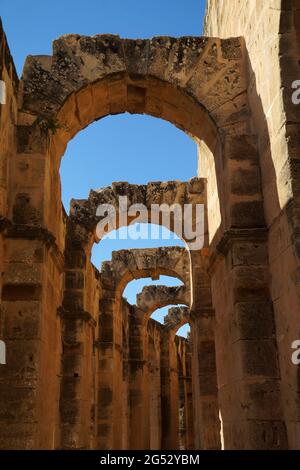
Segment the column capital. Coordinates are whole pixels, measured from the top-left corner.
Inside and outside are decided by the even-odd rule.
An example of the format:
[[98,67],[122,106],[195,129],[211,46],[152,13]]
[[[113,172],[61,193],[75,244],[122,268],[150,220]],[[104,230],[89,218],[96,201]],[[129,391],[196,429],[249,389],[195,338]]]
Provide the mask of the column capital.
[[235,228],[224,231],[223,235],[216,245],[212,248],[211,253],[210,259],[209,272],[213,272],[215,265],[222,256],[226,256],[229,251],[235,243],[248,242],[259,243],[263,243],[267,241],[268,233],[268,229],[265,227],[259,227],[257,228],[242,228],[244,229]]
[[95,328],[97,324],[96,320],[94,319],[90,313],[82,309],[74,309],[70,310],[63,308],[65,307],[60,307],[57,309],[57,313],[62,319],[67,320],[74,320],[72,319],[78,320],[76,319],[82,320],[88,323],[93,327]]
[[[51,249],[55,260],[57,265],[60,272],[63,272],[64,268],[64,256],[57,244],[55,236],[49,231],[47,229],[40,226],[34,226],[19,224],[13,224],[7,219],[2,222],[0,217],[0,232],[5,229],[6,229],[6,237],[11,239],[34,240],[38,240],[42,242],[47,248]],[[3,224],[6,226],[2,229]]]

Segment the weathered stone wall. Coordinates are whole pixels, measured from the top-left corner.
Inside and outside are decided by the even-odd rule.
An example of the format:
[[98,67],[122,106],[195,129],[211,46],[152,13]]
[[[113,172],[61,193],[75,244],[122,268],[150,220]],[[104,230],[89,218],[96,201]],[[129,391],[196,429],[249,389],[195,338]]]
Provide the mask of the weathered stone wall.
[[[15,152],[16,148],[15,128],[14,126],[17,120],[17,97],[19,81],[2,26],[0,19],[0,80],[5,83],[5,104],[0,104],[0,269],[3,273],[4,252],[5,248],[4,246],[3,231],[6,227],[8,222],[7,216],[8,178],[8,173],[9,161],[13,152]],[[1,308],[0,313],[0,339],[4,339],[5,332],[4,329],[4,312]],[[5,401],[5,397],[9,396],[8,391],[3,390],[3,398],[1,398],[1,402]],[[1,275],[0,288],[0,293],[2,290],[2,277]]]
[[[45,247],[45,238],[42,232],[24,234],[21,227],[26,217],[32,221],[35,217],[27,203],[28,192],[32,196],[34,192],[34,181],[39,174],[39,161],[27,161],[21,150],[18,160],[15,160],[18,145],[17,138],[17,109],[18,79],[1,24],[0,26],[0,79],[4,81],[6,86],[6,104],[0,105],[0,201],[1,235],[6,227],[6,238],[4,246],[2,236],[0,241],[1,261],[1,272],[6,273],[1,277],[2,291],[1,320],[1,334],[6,342],[7,354],[7,365],[1,369],[0,393],[1,397],[1,448],[8,448],[49,448],[57,446],[59,384],[58,380],[60,360],[59,320],[56,316],[52,317],[52,305],[59,305],[61,296],[59,279],[52,275],[59,261],[53,252]],[[8,210],[15,193],[19,193],[17,204],[12,218]],[[19,188],[27,180],[27,190],[21,192]],[[36,422],[39,422],[39,434],[36,433]],[[43,316],[43,328],[40,327]]]
[[[169,449],[171,444],[172,449],[179,449],[179,424],[180,402],[178,383],[181,379],[184,384],[184,393],[180,400],[185,409],[185,428],[184,449],[194,449],[193,413],[192,370],[190,344],[185,338],[175,337],[177,323],[167,327],[152,319],[137,307],[129,304],[126,300],[122,299],[118,308],[115,303],[112,311],[107,309],[108,305],[101,302],[106,314],[118,316],[121,311],[122,331],[122,343],[114,346],[120,351],[122,359],[122,382],[108,381],[104,364],[107,360],[107,355],[101,348],[101,341],[97,343],[98,381],[99,393],[96,402],[96,420],[98,415],[100,425],[98,429],[100,436],[97,443],[89,448],[115,448],[116,439],[115,434],[121,437],[120,449]],[[115,409],[111,407],[115,396],[121,401],[121,420],[115,413]],[[105,427],[106,433],[103,432],[103,414],[105,417],[108,411],[110,413],[109,420],[113,425]],[[119,372],[118,361],[113,360],[112,366],[114,373]],[[113,423],[116,418],[118,426],[115,430]],[[86,417],[91,424],[91,419]]]
[[191,342],[179,337],[175,338],[177,349],[178,377],[179,383],[179,448],[183,450],[193,450],[195,447],[195,438],[193,430],[194,429],[193,425],[194,421],[193,410],[192,376],[192,359]]
[[[297,51],[299,1],[267,1],[209,0],[205,30],[215,37],[155,38],[148,40],[125,40],[109,35],[88,36],[66,35],[54,42],[52,56],[28,57],[17,96],[18,83],[3,33],[1,29],[0,71],[8,89],[8,103],[0,107],[0,216],[3,236],[2,251],[1,331],[7,344],[8,364],[0,370],[0,448],[94,448],[105,449],[161,447],[165,448],[191,447],[191,435],[196,448],[211,449],[220,448],[220,409],[225,448],[244,449],[299,448],[299,388],[297,368],[290,363],[290,343],[297,338],[299,327],[298,265],[298,114],[289,101],[290,81],[299,60]],[[106,115],[127,112],[152,115],[169,121],[199,141],[199,179],[142,185],[115,183],[103,190],[91,191],[88,200],[72,201],[70,217],[65,215],[61,203],[59,164],[68,142],[87,125]],[[90,261],[92,244],[98,242],[96,209],[100,203],[112,203],[117,210],[119,196],[128,195],[130,203],[144,203],[149,213],[150,203],[203,203],[206,207],[204,249],[196,251],[172,248],[120,251],[98,272]],[[187,304],[192,333],[191,364],[183,340],[175,340],[176,328],[187,319],[170,313],[171,325],[160,326],[148,320],[153,310],[173,299],[182,300]],[[185,283],[181,290],[155,289],[147,299],[141,295],[137,306],[130,306],[121,297],[128,281],[144,277],[155,279],[161,274],[176,276]],[[188,438],[178,415],[180,399],[188,402],[191,389],[182,384],[187,369],[191,368],[193,405],[185,408],[185,423],[195,422],[193,432]],[[261,43],[268,52],[262,56]]]
[[299,381],[297,368],[291,363],[291,344],[299,335],[300,326],[299,319],[299,248],[299,219],[298,215],[299,199],[298,189],[299,181],[299,155],[300,107],[292,104],[292,82],[300,77],[299,61],[300,57],[299,32],[300,4],[297,0],[242,1],[238,0],[208,0],[205,24],[205,34],[223,37],[243,36],[248,54],[248,94],[255,132],[257,134],[264,201],[265,216],[269,230],[268,240],[271,277],[271,291],[275,314],[281,373],[282,377],[282,398],[290,448],[299,448],[300,434],[299,393]]
[[[1,307],[0,336],[5,339],[7,351],[7,365],[1,371],[0,391],[1,395],[1,405],[6,411],[1,413],[1,448],[53,448],[59,444],[59,377],[61,353],[60,328],[60,321],[55,309],[61,304],[63,259],[50,235],[41,229],[36,211],[32,209],[31,200],[37,201],[36,193],[44,175],[39,155],[32,159],[24,151],[24,136],[21,131],[19,136],[17,124],[27,119],[26,115],[18,115],[18,79],[1,24],[0,25],[0,80],[4,80],[6,87],[6,104],[0,105],[0,215],[1,219],[0,260],[0,270],[5,273],[1,278]],[[23,228],[26,223],[32,224],[28,230]],[[3,245],[3,229],[5,229],[5,244]],[[36,422],[40,431],[36,433]],[[13,201],[17,202],[12,210]]]
[[162,432],[161,390],[161,363],[160,359],[161,355],[161,328],[160,324],[152,319],[150,319],[147,326],[148,338],[149,369],[149,407],[150,445],[150,449],[155,450],[161,448]]
[[1,230],[5,218],[7,217],[7,201],[8,179],[8,171],[9,161],[12,155],[16,150],[16,142],[15,125],[17,121],[17,111],[18,113],[17,101],[19,81],[6,39],[2,26],[1,19],[0,22],[0,80],[4,82],[6,90],[5,104],[0,104],[0,162],[0,204]]

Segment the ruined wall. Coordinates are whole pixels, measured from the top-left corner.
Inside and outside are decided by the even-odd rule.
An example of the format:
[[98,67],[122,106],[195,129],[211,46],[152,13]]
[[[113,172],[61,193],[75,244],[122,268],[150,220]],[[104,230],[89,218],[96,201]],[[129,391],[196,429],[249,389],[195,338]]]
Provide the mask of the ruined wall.
[[[86,262],[86,276],[84,280],[81,271],[77,269],[76,264],[72,266],[68,263],[65,275],[65,288],[63,304],[59,310],[62,328],[62,345],[60,377],[60,430],[58,447],[68,449],[78,446],[82,448],[94,448],[96,444],[97,426],[98,377],[99,363],[94,344],[99,335],[98,329],[99,321],[99,300],[101,292],[99,284],[99,273],[87,257]],[[66,258],[76,263],[76,251],[66,252]]]
[[[107,360],[106,354],[101,348],[97,348],[97,361],[99,365],[97,376],[99,392],[96,404],[96,413],[100,419],[99,424],[100,438],[93,448],[99,448],[115,446],[115,432],[121,439],[119,448],[136,450],[141,449],[168,449],[171,443],[173,449],[179,449],[179,405],[180,401],[178,384],[181,379],[184,385],[184,393],[182,397],[182,403],[185,409],[185,430],[186,434],[183,443],[185,449],[194,447],[194,440],[192,410],[191,357],[190,344],[185,338],[175,337],[175,330],[166,330],[166,326],[152,319],[145,320],[146,313],[134,305],[130,305],[125,299],[121,299],[120,306],[110,311],[107,304],[100,303],[106,314],[120,316],[122,323],[122,345],[114,344],[122,356],[122,382],[108,382],[104,365]],[[116,395],[121,403],[121,420],[110,406]],[[104,421],[100,417],[110,412],[111,427],[106,425],[107,434],[102,433]],[[114,375],[118,369],[118,357],[111,365]],[[114,421],[117,420],[118,430],[114,429]],[[182,364],[181,369],[178,362]]]
[[0,205],[1,227],[1,233],[4,220],[7,216],[7,206],[8,162],[16,148],[15,130],[14,126],[17,121],[17,98],[19,81],[6,39],[2,26],[1,19],[0,21],[0,80],[5,83],[6,91],[5,104],[0,104],[0,162]]
[[[27,195],[18,188],[27,179],[27,189],[34,193],[34,181],[39,173],[39,161],[27,161],[19,147],[19,159],[15,160],[18,145],[17,136],[17,105],[18,79],[1,24],[0,26],[0,79],[6,82],[6,104],[0,105],[0,201],[1,235],[6,228],[6,239],[4,244],[1,236],[0,243],[0,270],[5,273],[1,278],[2,287],[1,324],[1,331],[7,346],[7,366],[2,367],[0,388],[2,413],[1,417],[4,421],[1,425],[1,447],[20,448],[38,447],[43,448],[56,447],[58,437],[58,391],[59,387],[58,376],[60,361],[59,318],[49,318],[49,314],[53,310],[48,306],[60,303],[60,284],[57,276],[50,279],[60,261],[52,250],[46,248],[47,238],[40,230],[25,233],[21,227],[26,217],[32,221],[35,217],[27,203]],[[12,214],[8,209],[14,195],[19,189],[18,201]],[[35,431],[35,422],[40,423],[40,431],[38,435]],[[41,319],[43,315],[44,330],[41,329]],[[53,328],[48,328],[49,321],[53,324]],[[42,286],[45,294],[41,295]],[[15,387],[16,393],[10,391]]]
[[161,448],[161,435],[162,431],[161,426],[161,364],[160,360],[161,352],[161,328],[159,324],[152,319],[150,319],[147,326],[148,337],[149,371],[149,403],[150,407],[149,409],[150,417],[149,421],[150,429],[150,449],[155,450]]
[[299,28],[300,5],[297,0],[251,0],[247,1],[235,0],[208,0],[205,24],[205,34],[223,37],[243,36],[248,54],[248,93],[255,131],[257,133],[266,221],[269,229],[269,258],[271,274],[271,292],[275,313],[281,373],[284,411],[287,424],[289,444],[291,448],[299,448],[300,430],[299,397],[299,382],[297,368],[291,362],[291,343],[299,337],[300,326],[299,321],[299,225],[299,155],[300,107],[292,104],[292,82],[300,77],[299,61],[300,57]]
[[[57,446],[59,439],[59,375],[61,350],[59,317],[52,314],[52,308],[61,304],[61,286],[62,258],[51,238],[36,225],[36,214],[31,210],[30,201],[38,184],[36,179],[43,175],[39,159],[28,159],[22,150],[22,138],[18,139],[17,126],[18,105],[17,98],[19,82],[2,27],[0,23],[0,79],[6,82],[6,104],[0,105],[0,216],[1,220],[0,257],[0,270],[5,273],[1,278],[1,307],[0,336],[5,339],[7,350],[7,365],[1,371],[0,391],[1,395],[1,406],[5,407],[6,412],[0,414],[6,421],[1,425],[1,448],[52,448]],[[24,224],[29,220],[36,226],[30,230],[24,229]],[[12,201],[17,193],[16,203],[12,211]],[[41,432],[36,433],[35,428],[38,421]],[[2,236],[4,228],[6,237],[4,245]],[[15,386],[16,393],[10,393]],[[14,158],[19,151],[19,159]],[[26,180],[26,191],[23,185]]]
[[193,427],[194,420],[193,411],[192,375],[192,357],[191,344],[190,340],[178,336],[175,338],[177,350],[178,375],[179,379],[179,448],[185,450],[193,450],[195,447]]
[[[167,269],[169,273],[186,281],[183,289],[183,298],[189,290],[190,262],[188,251],[178,247],[166,247],[157,249],[136,249],[113,252],[111,261],[103,263],[99,281],[101,293],[99,311],[99,337],[96,342],[98,351],[99,373],[98,381],[99,389],[97,408],[98,418],[98,427],[97,448],[121,448],[128,449],[168,448],[171,441],[174,448],[178,448],[178,395],[170,386],[170,380],[176,384],[178,380],[178,375],[174,332],[166,331],[166,327],[149,319],[154,310],[170,303],[178,290],[160,286],[148,287],[137,297],[138,305],[131,305],[122,298],[123,290],[131,280],[149,276],[156,277]],[[171,402],[167,422],[163,418]],[[161,401],[162,389],[166,403],[162,408]],[[124,434],[119,433],[122,425]]]
[[[186,396],[178,375],[178,353],[173,331],[150,323],[150,337],[146,330],[145,310],[123,303],[122,294],[127,283],[135,278],[167,274],[183,278],[191,310],[195,448],[218,448],[220,443],[217,410],[221,408],[225,447],[239,449],[286,448],[286,422],[290,448],[299,446],[298,392],[297,369],[290,364],[290,345],[299,331],[297,190],[298,119],[286,98],[285,76],[289,75],[298,58],[294,45],[297,29],[295,2],[212,0],[208,2],[207,34],[241,36],[224,40],[217,38],[154,38],[150,40],[125,40],[109,35],[90,37],[69,34],[55,41],[52,56],[32,56],[27,59],[18,98],[20,109],[16,123],[16,95],[17,81],[4,37],[1,31],[1,73],[7,84],[9,105],[0,106],[1,159],[9,164],[0,166],[0,208],[3,212],[5,233],[1,326],[8,349],[8,365],[0,371],[1,411],[0,448],[96,448],[103,449],[155,447],[159,442],[154,429],[160,428],[159,441],[162,447],[176,449],[179,445],[178,397]],[[144,256],[136,256],[138,250],[118,252],[99,275],[90,262],[91,247],[95,240],[96,210],[98,204],[117,200],[118,195],[129,195],[129,201],[137,203],[186,202],[206,204],[206,180],[195,178],[186,183],[172,182],[135,185],[116,183],[102,191],[92,191],[88,200],[73,201],[70,218],[65,216],[61,203],[59,164],[67,144],[80,130],[101,117],[126,111],[152,115],[169,121],[195,138],[201,140],[199,172],[208,180],[208,210],[210,245],[200,253],[188,253],[185,262],[180,249],[144,250]],[[275,307],[280,364],[278,368],[272,300]],[[160,401],[160,414],[150,419],[150,405]],[[7,205],[5,201],[6,174],[10,177]],[[272,273],[272,299],[269,290],[269,259]],[[154,369],[154,387],[148,386]],[[262,57],[261,44],[269,48]]]
[[[37,218],[37,213],[32,208],[31,202],[44,175],[39,155],[29,159],[24,150],[23,127],[16,124],[26,118],[18,115],[18,79],[1,24],[0,26],[0,80],[5,80],[6,90],[6,104],[0,105],[0,210],[1,226],[0,249],[0,270],[5,273],[1,278],[1,307],[0,336],[5,339],[7,351],[7,366],[2,368],[0,386],[1,406],[5,406],[6,412],[0,415],[5,421],[1,426],[1,448],[55,448],[59,441],[59,379],[61,344],[60,339],[60,320],[56,313],[56,308],[61,305],[62,287],[62,257],[52,237],[40,228]],[[4,249],[2,236],[4,228],[6,237]],[[24,229],[25,224],[32,225],[28,230]],[[39,433],[36,433],[36,423],[39,423]]]
[[[2,26],[0,19],[0,80],[5,83],[5,104],[0,104],[0,269],[3,273],[4,242],[3,237],[3,231],[7,225],[7,202],[8,180],[8,162],[16,148],[15,130],[14,125],[17,119],[17,100],[18,86],[19,82],[13,61]],[[3,317],[4,313],[0,311],[0,340],[3,337],[4,319]],[[0,290],[2,290],[2,278],[1,276]]]
[[[130,404],[129,397],[129,381],[128,383],[129,375],[129,335],[130,333],[129,326],[130,304],[124,299],[122,299],[121,306],[122,330],[122,354],[123,358],[122,375],[122,440],[121,449],[129,449],[130,427],[130,416],[129,409]],[[98,413],[102,413],[100,407],[98,409]],[[99,378],[101,381],[101,371]]]

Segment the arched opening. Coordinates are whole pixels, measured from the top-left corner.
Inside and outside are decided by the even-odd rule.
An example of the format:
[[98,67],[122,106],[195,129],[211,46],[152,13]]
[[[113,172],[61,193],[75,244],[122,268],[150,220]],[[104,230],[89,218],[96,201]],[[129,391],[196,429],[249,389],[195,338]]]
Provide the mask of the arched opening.
[[197,147],[195,141],[168,122],[151,116],[125,113],[113,116],[108,116],[91,124],[75,136],[69,143],[61,162],[60,170],[62,190],[62,200],[66,211],[69,212],[70,199],[87,199],[90,190],[109,186],[113,181],[127,181],[132,184],[145,184],[151,181],[167,181],[178,180],[187,181],[197,175]]
[[[137,297],[139,293],[141,293],[143,288],[147,286],[158,286],[160,285],[173,287],[174,286],[184,286],[183,282],[179,279],[175,277],[161,275],[158,280],[153,280],[150,278],[145,278],[137,280],[132,281],[128,283],[123,293],[123,297],[132,305],[137,304]],[[163,313],[162,309],[158,309],[161,310],[158,317],[161,319],[160,323],[163,323],[163,319],[162,315]],[[152,313],[150,318],[154,318],[155,314],[159,310],[157,310],[153,313]],[[158,322],[157,317],[155,318]]]
[[[112,390],[113,398],[110,403],[97,402],[100,429],[106,429],[106,432],[97,433],[97,447],[106,448],[113,438],[113,446],[127,448],[142,448],[147,447],[147,432],[136,434],[137,423],[143,420],[145,429],[150,429],[147,424],[148,416],[141,412],[140,407],[130,406],[128,416],[128,404],[132,403],[132,397],[140,396],[139,400],[147,400],[145,393],[145,381],[147,376],[144,371],[145,353],[142,330],[146,320],[141,322],[137,316],[135,310],[131,310],[122,299],[124,291],[130,280],[138,277],[147,278],[150,274],[153,279],[161,275],[174,275],[180,279],[185,278],[185,286],[190,292],[189,303],[193,295],[190,291],[191,275],[191,262],[189,252],[177,246],[165,248],[172,252],[172,248],[176,250],[186,251],[183,273],[177,274],[179,258],[173,266],[169,262],[159,266],[158,259],[151,268],[148,262],[141,267],[140,262],[132,264],[131,254],[133,250],[121,250],[121,252],[112,252],[112,260],[104,263],[104,267],[115,273],[113,298],[106,299],[102,297],[100,304],[99,337],[99,351],[100,363],[106,364],[101,371],[104,378],[99,379],[100,396],[107,393],[106,390]],[[86,209],[90,210],[90,200],[94,202],[98,194],[103,197],[103,191],[89,196],[87,203],[74,201],[69,218],[72,223],[70,232],[70,246],[74,246],[72,239],[79,235],[79,240],[86,228],[80,215],[81,208],[86,215]],[[93,227],[95,222],[87,228],[88,239],[82,238],[82,248],[89,260],[92,248],[95,239]],[[115,346],[110,347],[116,374],[112,377],[107,374],[111,366],[105,362],[108,352],[108,344],[117,344],[117,350],[123,350],[123,359],[115,350]],[[190,193],[194,201],[200,189],[195,191],[191,183],[185,184],[188,189],[185,194]],[[90,278],[94,276],[93,270],[89,266],[90,274],[82,272],[88,283]],[[177,448],[178,432],[169,437]],[[155,242],[159,245],[164,245],[161,241],[167,238],[168,246],[170,237],[165,237],[163,232],[161,238]],[[124,432],[120,435],[117,431],[117,422],[121,422]],[[166,449],[168,440],[162,436],[161,446]],[[122,390],[122,401],[116,394],[116,390]],[[128,369],[129,380],[125,380],[124,375]],[[113,419],[102,418],[102,416],[110,416],[112,412]],[[178,238],[174,237],[174,243],[178,245]],[[117,187],[122,189],[122,183],[117,183]],[[122,234],[122,227],[115,231]],[[92,306],[92,296],[89,305],[89,310]],[[178,413],[178,408],[174,413],[174,419]],[[175,419],[177,429],[179,421]],[[111,194],[109,187],[106,194]],[[102,237],[98,246],[104,241]],[[95,250],[92,254],[95,260]],[[127,320],[124,324],[124,316]],[[100,275],[104,274],[101,269]],[[79,246],[77,241],[75,247]]]
[[[108,115],[129,112],[135,114],[147,114],[170,122],[197,140],[204,139],[211,152],[212,159],[210,169],[222,164],[218,134],[214,121],[201,103],[202,99],[198,94],[198,83],[192,83],[187,93],[183,84],[176,84],[155,69],[156,65],[145,77],[143,73],[135,74],[134,78],[126,72],[106,71],[102,79],[93,80],[91,73],[87,84],[72,84],[62,104],[53,103],[46,107],[52,115],[50,122],[58,123],[57,127],[50,138],[50,146],[48,147],[49,169],[52,176],[51,182],[47,183],[45,197],[50,203],[45,212],[46,225],[60,243],[64,238],[64,224],[57,224],[53,214],[65,221],[56,197],[60,193],[58,168],[68,142],[81,130],[96,120]],[[102,283],[100,291],[88,287],[92,278],[97,278],[98,274],[89,264],[83,270],[83,265],[89,260],[92,246],[97,239],[91,231],[93,220],[85,227],[85,214],[90,214],[89,209],[99,196],[92,192],[87,203],[74,202],[67,223],[67,253],[75,248],[76,255],[67,256],[67,290],[63,304],[63,313],[80,308],[80,315],[86,316],[85,312],[95,311],[95,299],[110,288],[109,281],[111,265],[106,263],[107,270],[101,274]],[[120,441],[118,424],[122,411],[122,405],[114,397],[119,386],[118,379],[122,369],[118,351],[121,351],[121,337],[118,321],[110,321],[111,312],[107,302],[102,298],[101,310],[104,314],[100,315],[98,348],[103,357],[102,361],[106,368],[102,376],[107,378],[107,382],[101,382],[99,390],[100,404],[113,409],[110,421],[100,418],[98,424],[97,447],[102,448],[120,448],[124,444]],[[138,270],[125,274],[118,279],[117,311],[121,310],[121,297],[125,286]],[[189,192],[190,200],[195,200],[203,191],[203,182],[194,182],[180,186]],[[206,40],[195,39],[196,47],[213,51],[218,45],[209,43],[208,49]],[[64,426],[69,433],[63,436],[63,446],[68,446],[72,426]],[[55,43],[54,56],[64,49],[63,41]],[[90,48],[88,39],[76,43],[87,52]],[[44,106],[43,124],[47,127],[50,123]],[[116,371],[113,377],[109,376],[110,362],[112,360]],[[166,46],[164,39],[159,39],[154,41],[158,48]],[[161,272],[170,276],[170,268],[163,265]],[[190,284],[193,269],[189,260],[188,275]],[[115,344],[108,361],[109,352],[108,344]],[[178,74],[179,81],[185,76],[193,73],[185,71],[183,75]],[[219,177],[217,192],[221,191],[222,181]],[[65,42],[67,47],[75,38],[71,37]],[[25,97],[24,103],[31,108],[30,100]],[[74,284],[81,286],[82,278],[84,287],[73,289]],[[207,89],[203,95],[203,102],[208,98]],[[106,399],[108,393],[113,397],[108,403]],[[81,434],[84,442],[89,432]],[[169,448],[166,439],[162,444],[165,448]],[[115,309],[111,298],[108,303]],[[115,50],[114,38],[111,49]],[[193,301],[191,294],[189,302]]]
[[165,318],[167,315],[170,308],[173,307],[179,306],[180,307],[185,305],[183,304],[178,304],[174,305],[168,304],[167,306],[156,309],[152,314],[150,318],[154,320],[163,325],[164,325],[164,322]]
[[[59,111],[57,117],[59,123],[55,133],[51,137],[50,153],[55,172],[57,172],[61,157],[65,152],[68,142],[81,130],[96,120],[111,114],[121,114],[127,111],[132,114],[144,114],[168,121],[185,132],[198,143],[205,142],[205,164],[199,167],[200,174],[206,177],[218,175],[217,168],[221,164],[220,144],[214,123],[205,108],[182,90],[166,82],[149,77],[145,80],[141,77],[132,83],[130,77],[122,76],[106,78],[92,84],[69,97]],[[211,240],[221,226],[221,210],[220,205],[222,189],[222,179],[212,181],[211,191],[215,194],[211,199],[213,203],[210,207],[209,219],[210,235]],[[79,114],[83,102],[86,110],[84,116]],[[215,188],[213,183],[217,183]]]
[[152,224],[139,223],[129,226],[122,227],[118,230],[114,230],[103,237],[100,242],[93,245],[91,252],[91,262],[98,268],[100,268],[102,262],[111,259],[113,251],[117,251],[121,249],[152,248],[167,246],[174,246],[185,247],[185,242],[181,239],[173,232],[164,227]]
[[[147,40],[130,40],[108,35],[90,37],[73,34],[54,41],[52,56],[30,56],[26,62],[20,87],[3,37],[4,62],[1,73],[9,80],[7,106],[1,116],[1,132],[4,125],[4,155],[9,163],[4,168],[3,206],[5,219],[1,221],[5,250],[2,297],[5,303],[5,334],[16,340],[22,378],[27,379],[27,372],[34,372],[34,386],[24,398],[24,406],[14,410],[12,424],[28,430],[30,446],[73,448],[148,448],[148,432],[141,433],[143,441],[135,442],[140,423],[148,431],[147,414],[141,414],[141,404],[150,402],[145,385],[148,343],[165,346],[163,391],[164,399],[161,415],[165,429],[174,429],[170,424],[176,404],[167,405],[170,363],[170,330],[146,318],[145,309],[167,304],[167,298],[177,295],[175,305],[188,305],[191,311],[193,356],[197,366],[193,372],[199,397],[196,409],[197,448],[217,448],[219,444],[217,409],[220,396],[225,447],[282,447],[286,445],[286,407],[281,411],[281,393],[277,385],[286,378],[278,363],[273,312],[278,312],[270,294],[281,308],[283,304],[270,284],[269,267],[274,249],[269,234],[274,229],[265,224],[260,173],[268,174],[266,162],[276,159],[269,155],[268,136],[256,135],[257,124],[265,120],[265,113],[254,113],[259,120],[252,121],[251,112],[256,101],[255,83],[243,38],[220,39],[212,37],[154,38]],[[192,137],[199,145],[199,178],[180,183],[176,181],[138,185],[115,182],[103,189],[96,189],[84,200],[74,199],[68,216],[61,206],[59,165],[69,142],[86,127],[103,118],[124,113],[152,116],[170,123]],[[199,204],[208,202],[204,248],[184,256],[181,250],[159,248],[159,256],[148,248],[142,255],[132,250],[119,250],[100,270],[90,262],[92,245],[102,239],[96,231],[101,218],[95,209],[109,200],[114,209],[119,207],[115,200],[126,193],[132,203],[146,202],[147,211],[158,195],[159,201]],[[165,292],[160,305],[151,290],[139,292],[136,305],[127,305],[122,296],[127,283],[139,277],[149,278],[176,273],[185,283]],[[35,315],[32,346],[33,356],[22,353],[29,346],[26,315],[18,307],[18,301],[25,302],[30,316]],[[176,448],[178,434],[161,433],[162,448]],[[5,386],[10,383],[17,392],[15,363],[6,368]],[[25,409],[34,410],[39,418],[29,425]],[[266,382],[276,406],[267,407]],[[273,182],[263,187],[268,199],[272,199]],[[282,182],[286,176],[284,160],[278,159]],[[132,214],[125,221],[117,220],[116,229],[132,222]],[[282,196],[292,197],[293,183]],[[119,390],[127,390],[123,395],[128,401],[119,399]],[[161,335],[169,335],[167,341],[161,340]],[[6,187],[9,191],[6,212]],[[185,344],[177,335],[175,342]],[[292,209],[292,221],[298,219]],[[145,317],[150,331],[145,331]],[[178,275],[178,264],[184,271]],[[257,153],[257,140],[262,154]],[[217,363],[219,391],[216,378]],[[277,103],[283,98],[279,92]],[[50,358],[49,351],[57,353]]]
[[[141,186],[124,183],[115,183],[103,190],[92,191],[86,200],[73,200],[69,218],[62,211],[57,197],[60,193],[59,164],[68,143],[76,134],[95,121],[106,116],[125,113],[150,115],[170,122],[204,145],[204,164],[199,171],[212,182],[209,192],[210,203],[205,235],[205,248],[197,253],[188,253],[189,259],[187,273],[190,294],[188,303],[193,313],[194,321],[200,323],[206,320],[206,339],[198,342],[197,347],[208,346],[209,355],[214,347],[212,295],[210,285],[208,239],[216,257],[210,260],[218,266],[214,274],[214,294],[219,314],[222,310],[224,297],[215,293],[223,278],[230,283],[226,314],[246,300],[248,292],[239,287],[239,264],[232,266],[223,261],[232,247],[232,240],[257,237],[257,229],[265,229],[259,185],[243,187],[244,176],[257,158],[255,136],[244,136],[252,129],[247,99],[247,84],[244,74],[245,59],[242,41],[237,38],[226,40],[211,38],[156,38],[141,41],[123,40],[115,36],[96,36],[92,38],[70,35],[55,41],[52,57],[29,58],[26,64],[23,79],[23,109],[39,117],[30,121],[29,135],[25,145],[28,151],[33,151],[32,136],[44,130],[45,139],[40,142],[41,152],[46,158],[44,190],[41,203],[44,207],[43,222],[56,241],[59,249],[64,250],[66,241],[66,289],[61,311],[65,322],[74,321],[74,313],[87,323],[84,335],[89,338],[88,349],[92,351],[93,335],[97,335],[96,346],[99,350],[106,382],[99,385],[99,404],[110,408],[107,414],[103,413],[98,422],[98,445],[102,448],[121,448],[117,422],[122,414],[122,407],[116,398],[122,367],[122,332],[120,314],[123,307],[122,294],[127,283],[136,277],[155,277],[158,273],[169,276],[175,269],[165,264],[149,268],[145,262],[138,266],[132,254],[121,252],[105,264],[100,274],[89,262],[92,245],[101,239],[97,233],[98,216],[95,211],[100,201],[111,201],[124,193],[132,195],[131,203],[146,199],[148,211],[156,191],[172,201],[206,203],[206,182],[199,177],[185,183],[169,182],[159,188],[153,183]],[[141,343],[131,350],[135,355],[131,373],[143,377],[140,355],[142,348]],[[211,403],[217,402],[215,366],[211,370]],[[47,96],[39,94],[39,79],[41,75],[49,86]],[[134,318],[133,329],[141,339],[141,315]],[[96,306],[99,298],[101,303],[99,324],[95,319]],[[240,155],[240,146],[247,141],[246,155]],[[61,58],[68,55],[68,74]],[[213,440],[203,447],[217,447],[218,443]],[[117,229],[130,222],[129,216],[122,225],[118,218]],[[142,398],[132,387],[131,396]],[[92,279],[102,279],[90,289]],[[112,376],[109,372],[113,363],[116,373]],[[68,440],[72,434],[72,426],[66,427],[69,433]],[[253,279],[254,270],[246,274]],[[103,415],[112,417],[110,421],[103,419]],[[83,429],[81,437],[87,446]],[[227,259],[235,259],[231,251]],[[165,439],[163,446],[170,446]],[[24,214],[32,216],[32,211]],[[88,360],[83,356],[81,362]]]
[[190,334],[191,329],[189,324],[187,322],[187,324],[182,326],[177,330],[176,335],[179,336],[186,338],[188,338]]

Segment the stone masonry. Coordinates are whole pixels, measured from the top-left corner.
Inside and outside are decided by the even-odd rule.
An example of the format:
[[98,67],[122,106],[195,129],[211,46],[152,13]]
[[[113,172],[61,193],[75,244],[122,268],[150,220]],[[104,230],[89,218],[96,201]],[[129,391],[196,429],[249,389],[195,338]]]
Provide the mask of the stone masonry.
[[[0,449],[300,449],[300,367],[291,362],[293,340],[300,340],[300,198],[299,194],[300,106],[292,103],[293,82],[300,79],[300,0],[207,0],[204,37],[155,37],[151,39],[123,39],[114,35],[81,36],[73,33],[54,40],[52,55],[28,56],[20,79],[17,75],[4,32],[0,22],[0,79],[6,84],[6,104],[0,104],[0,342],[6,346],[6,365],[0,363]],[[117,181],[106,188],[92,189],[87,200],[71,200],[68,216],[62,207],[59,167],[69,141],[88,125],[104,117],[124,112],[149,115],[169,121],[196,141],[199,151],[199,172],[189,181],[150,182],[139,186]],[[121,196],[127,196],[129,204],[144,204],[148,217],[153,204],[205,205],[203,247],[194,251],[185,235],[186,248],[170,247],[117,251],[100,269],[90,262],[93,243],[102,243],[97,228],[103,219],[97,213],[97,206],[108,203],[118,211]],[[138,294],[135,306],[129,304],[122,293],[131,280],[144,278],[159,279],[164,274],[181,280],[180,287],[147,286]],[[150,318],[156,309],[172,305],[163,325]],[[190,324],[190,336],[186,339],[176,334],[184,323]],[[130,216],[117,219],[117,228],[135,222]],[[173,220],[172,231],[181,232]],[[164,217],[158,217],[158,224],[164,225]]]

